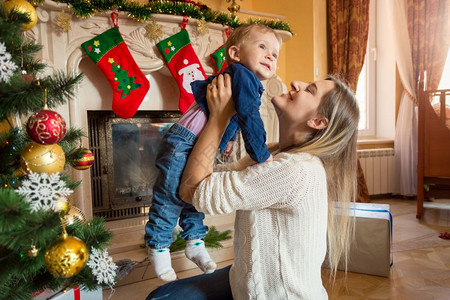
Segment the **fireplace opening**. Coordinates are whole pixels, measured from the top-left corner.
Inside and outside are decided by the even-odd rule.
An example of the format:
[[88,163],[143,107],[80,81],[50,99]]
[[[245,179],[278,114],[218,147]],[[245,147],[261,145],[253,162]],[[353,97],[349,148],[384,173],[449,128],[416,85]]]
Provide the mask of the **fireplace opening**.
[[138,111],[134,117],[129,119],[122,119],[110,111],[88,111],[89,146],[95,157],[95,162],[91,169],[91,179],[93,212],[94,216],[101,216],[108,220],[114,220],[146,216],[152,197],[153,185],[158,172],[155,166],[155,160],[160,140],[173,123],[177,121],[182,114],[177,111]]

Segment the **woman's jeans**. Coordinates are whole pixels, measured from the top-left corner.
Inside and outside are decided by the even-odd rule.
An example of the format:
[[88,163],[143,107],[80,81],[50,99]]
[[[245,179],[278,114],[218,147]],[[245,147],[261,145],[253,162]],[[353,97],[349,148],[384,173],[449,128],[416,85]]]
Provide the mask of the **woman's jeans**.
[[161,141],[156,159],[156,165],[159,170],[159,174],[154,184],[152,204],[150,208],[149,217],[145,230],[145,239],[147,244],[152,248],[157,249],[168,248],[172,242],[172,233],[177,223],[179,217],[179,224],[183,231],[180,235],[184,240],[204,239],[208,227],[203,224],[204,214],[198,211],[191,205],[181,200],[178,193],[180,181],[189,155],[197,138],[195,134],[179,124],[173,124]]
[[231,266],[226,267],[218,270],[210,274],[202,274],[194,277],[190,277],[174,281],[159,287],[153,291],[147,296],[146,300],[206,300],[228,300],[233,299],[232,296],[229,280],[229,271]]

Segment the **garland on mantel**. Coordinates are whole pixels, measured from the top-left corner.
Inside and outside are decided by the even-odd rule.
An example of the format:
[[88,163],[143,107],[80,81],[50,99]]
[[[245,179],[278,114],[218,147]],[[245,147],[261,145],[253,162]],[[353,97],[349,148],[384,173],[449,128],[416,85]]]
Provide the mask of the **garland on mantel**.
[[[189,0],[172,1],[164,0],[150,1],[145,5],[133,2],[133,0],[124,1],[124,0],[115,1],[109,0],[53,0],[55,3],[66,3],[76,17],[87,18],[99,13],[109,11],[120,11],[127,12],[128,16],[135,20],[143,22],[150,20],[153,14],[166,14],[184,16],[201,20],[208,22],[215,23],[235,28],[245,23],[256,23],[263,24],[271,28],[278,30],[283,30],[292,33],[288,23],[278,20],[247,19],[247,22],[241,22],[237,16],[232,15],[221,12],[214,11],[201,3]],[[33,5],[43,4],[46,0],[30,0]]]

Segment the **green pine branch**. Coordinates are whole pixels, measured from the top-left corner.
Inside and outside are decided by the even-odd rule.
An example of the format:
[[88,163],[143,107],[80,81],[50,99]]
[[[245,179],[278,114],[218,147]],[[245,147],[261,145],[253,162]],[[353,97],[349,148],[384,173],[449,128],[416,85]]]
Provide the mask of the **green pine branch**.
[[48,105],[49,108],[53,108],[66,103],[69,100],[75,95],[75,90],[76,86],[80,84],[83,78],[83,73],[75,74],[67,74],[61,71],[56,71],[52,76],[48,76],[40,80],[43,89],[47,89]]
[[[80,273],[69,278],[59,278],[52,275],[45,266],[45,252],[55,240],[61,237],[63,231],[60,216],[57,212],[40,210],[32,212],[30,205],[16,190],[27,177],[21,170],[20,160],[23,149],[32,141],[26,132],[26,124],[21,128],[16,128],[11,124],[12,129],[0,134],[0,210],[0,299],[31,299],[34,292],[49,288],[54,290],[76,284],[85,289],[97,289],[99,285],[90,267],[84,267]],[[15,11],[7,12],[0,1],[0,42],[5,45],[7,52],[11,54],[11,59],[18,67],[7,83],[1,82],[0,87],[0,121],[7,120],[11,115],[28,116],[44,107],[44,90],[47,90],[47,104],[50,109],[64,104],[72,98],[82,78],[82,74],[69,74],[59,71],[43,76],[46,65],[35,59],[35,54],[43,48],[31,40],[26,40],[20,31],[23,24],[30,20],[27,16]],[[103,218],[96,218],[67,226],[67,233],[83,240],[90,252],[92,247],[99,250],[107,246],[111,238],[111,233],[106,229]],[[59,143],[67,157],[71,157],[72,151],[79,147],[80,138],[86,135],[81,129],[68,128],[64,139]],[[69,175],[62,173],[60,179],[65,182],[67,187],[74,190],[81,182],[74,182]],[[32,244],[38,248],[38,254],[34,257],[29,254]],[[70,163],[77,158],[66,159],[66,163]]]
[[[30,212],[30,205],[12,189],[1,189],[0,194],[0,234],[0,262],[2,266],[0,270],[0,299],[30,299],[32,294],[38,290],[49,288],[55,289],[71,285],[79,285],[86,289],[94,289],[98,287],[98,283],[92,274],[92,270],[86,266],[79,274],[69,278],[56,278],[47,271],[44,259],[45,251],[52,242],[60,237],[62,233],[62,228],[59,214],[51,211],[47,212],[42,211]],[[69,236],[75,236],[84,241],[89,252],[91,247],[104,249],[109,243],[112,233],[107,231],[103,218],[95,217],[85,222],[67,225],[66,229]],[[40,249],[37,257],[27,256],[32,242]]]
[[[4,7],[3,2],[0,6],[0,37],[2,42],[6,43],[7,48],[18,48],[21,43],[22,38],[17,33],[21,31],[22,25],[31,21],[28,15],[21,13],[14,9],[10,11]],[[13,47],[7,47],[11,45]]]
[[28,23],[30,18],[25,14],[20,13],[14,9],[9,12],[1,1],[0,6],[0,42],[4,44],[7,50],[11,55],[11,60],[18,67],[8,83],[0,83],[0,120],[5,120],[8,116],[16,114],[25,115],[31,112],[38,111],[44,107],[44,91],[47,90],[47,103],[49,108],[57,107],[65,103],[73,97],[77,86],[83,78],[83,74],[67,74],[61,71],[57,71],[50,75],[41,75],[45,69],[46,65],[38,61],[35,56],[43,47],[32,40],[26,40],[20,31],[24,23]]
[[83,130],[75,128],[68,128],[64,137],[59,143],[63,150],[66,154],[66,159],[67,161],[68,157],[73,158],[80,158],[78,157],[74,157],[71,153],[72,151],[80,146],[80,140],[81,138],[86,136],[86,134]]
[[[29,143],[30,139],[23,130],[14,128],[9,131],[5,133],[0,134],[0,176],[6,176],[11,177],[11,180],[17,179],[14,173],[20,166],[20,155],[23,148]],[[3,187],[6,182],[3,179],[1,182]],[[12,182],[8,182],[8,186],[12,184]]]
[[14,114],[25,115],[30,112],[42,110],[44,106],[45,89],[47,89],[47,103],[49,108],[56,107],[67,102],[74,95],[76,86],[80,83],[83,77],[83,74],[72,75],[68,75],[61,71],[57,71],[53,75],[42,78],[37,81],[30,82],[23,80],[19,70],[11,79],[9,83],[0,85],[0,96],[2,100],[0,103],[0,119],[5,119],[10,115]]
[[[205,245],[205,247],[212,248],[221,248],[223,247],[221,243],[219,242],[226,240],[231,239],[231,230],[227,230],[222,232],[220,232],[213,226],[211,226],[204,239]],[[173,252],[180,251],[186,248],[186,241],[180,237],[180,233],[179,233],[174,241],[169,248],[170,248],[170,252]]]
[[220,241],[231,239],[231,230],[227,230],[222,232],[217,231],[215,227],[211,226],[204,240],[205,242],[205,246],[211,248],[221,248],[223,247]]

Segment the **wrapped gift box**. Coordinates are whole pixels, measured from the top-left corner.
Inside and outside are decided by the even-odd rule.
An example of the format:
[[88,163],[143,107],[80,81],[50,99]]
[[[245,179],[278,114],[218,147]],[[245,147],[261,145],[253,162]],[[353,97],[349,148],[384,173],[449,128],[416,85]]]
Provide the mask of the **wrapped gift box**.
[[34,295],[33,300],[102,300],[102,289],[98,288],[92,291],[82,290],[78,287],[74,288],[67,288],[57,291],[47,289],[41,292]]
[[[356,218],[355,221],[355,238],[351,246],[347,271],[379,276],[389,277],[391,267],[393,262],[392,257],[392,217],[389,204],[367,203],[356,203],[350,207],[352,212]],[[342,260],[337,269],[344,270],[344,265]]]

